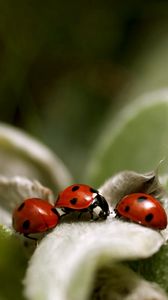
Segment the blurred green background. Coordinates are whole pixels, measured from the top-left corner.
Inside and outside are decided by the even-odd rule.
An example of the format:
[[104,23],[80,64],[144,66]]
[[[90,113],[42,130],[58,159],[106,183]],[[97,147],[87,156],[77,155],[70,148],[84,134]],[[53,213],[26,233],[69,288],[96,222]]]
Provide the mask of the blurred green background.
[[66,164],[76,178],[80,178],[83,168],[88,160],[91,151],[104,125],[125,102],[129,101],[131,97],[138,95],[142,92],[167,85],[168,81],[167,55],[168,51],[168,1],[111,1],[58,1],[54,0],[42,1],[0,0],[0,120],[17,126],[32,134],[52,148]]
[[[94,154],[95,145],[104,132],[105,127],[116,115],[119,110],[144,92],[150,92],[156,89],[168,87],[168,1],[106,1],[64,1],[50,0],[46,1],[18,0],[0,0],[0,121],[11,124],[23,129],[49,146],[62,159],[78,182],[82,179]],[[97,177],[91,176],[91,182],[95,182],[95,186],[111,175],[113,168],[113,161],[115,161],[115,173],[122,166],[130,167],[139,169],[149,165],[157,166],[160,156],[159,147],[153,147],[155,140],[155,128],[158,128],[157,138],[162,130],[157,124],[166,125],[161,137],[163,141],[160,148],[167,147],[166,137],[168,124],[162,120],[162,116],[167,120],[167,110],[162,106],[158,121],[154,123],[153,119],[157,114],[153,113],[149,130],[151,134],[149,140],[148,133],[144,134],[148,148],[148,152],[137,134],[137,127],[134,131],[125,130],[118,143],[107,150],[108,160],[102,159]],[[19,262],[15,258],[15,253],[21,253],[18,245],[12,250],[12,242],[9,238],[2,249],[1,272],[4,278],[1,285],[2,289],[0,299],[11,299],[14,288],[8,291],[7,281],[11,281],[8,273],[4,273],[14,258],[18,273],[13,281],[13,287],[16,286],[16,298],[13,293],[13,299],[21,299],[20,282],[18,278],[23,278],[26,263],[23,256]],[[120,162],[124,146],[119,152],[117,146],[127,142],[127,152],[132,158],[131,140],[139,139],[136,149],[142,147],[133,161],[125,160],[126,154]],[[8,246],[7,259],[4,259],[3,253]],[[136,119],[128,129],[133,128],[137,124]],[[146,111],[144,120],[148,120],[148,111]],[[106,168],[100,177],[102,165]],[[113,149],[114,159],[109,159]],[[141,128],[141,117],[137,125]],[[141,138],[146,130],[144,127]],[[127,138],[129,134],[131,138]]]

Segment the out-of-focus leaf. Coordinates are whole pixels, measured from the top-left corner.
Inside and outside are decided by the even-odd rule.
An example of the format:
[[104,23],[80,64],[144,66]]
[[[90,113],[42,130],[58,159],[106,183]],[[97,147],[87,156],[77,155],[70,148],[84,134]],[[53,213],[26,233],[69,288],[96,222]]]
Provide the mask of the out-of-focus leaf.
[[56,190],[60,189],[71,183],[72,178],[70,174],[64,165],[57,156],[48,149],[48,148],[25,133],[17,129],[7,125],[0,124],[0,171],[2,175],[9,176],[23,176],[27,177],[32,180],[37,179],[45,185],[52,187]]
[[161,22],[158,23],[153,30],[150,31],[143,36],[144,40],[144,45],[143,50],[141,47],[139,54],[134,62],[133,71],[134,69],[135,79],[126,91],[123,91],[122,96],[128,100],[128,101],[134,99],[139,95],[150,91],[154,91],[157,89],[167,88],[168,84],[168,62],[166,58],[168,49],[168,43],[166,37],[167,37],[168,23],[160,20]]
[[129,262],[129,266],[138,273],[146,279],[151,281],[156,282],[168,293],[168,279],[167,281],[168,275],[168,262],[167,258],[168,254],[168,246],[166,243],[160,250],[159,252],[158,252],[148,259],[144,259],[132,262]]
[[23,299],[22,290],[22,279],[26,270],[27,260],[24,253],[23,248],[19,240],[16,239],[12,234],[9,229],[6,228],[1,226],[0,229],[0,298],[4,300],[12,300],[10,299],[16,300],[20,299],[19,300]]
[[[143,172],[152,169],[156,169],[159,163],[159,161],[166,157],[168,149],[167,144],[168,118],[168,90],[161,90],[159,91],[143,95],[120,112],[108,125],[103,131],[97,143],[96,144],[90,160],[88,163],[87,180],[93,184],[98,185],[114,173],[124,169],[130,169]],[[167,170],[166,160],[162,165],[163,171]]]
[[[83,176],[83,170],[86,164],[89,150],[94,141],[96,136],[98,136],[101,123],[104,122],[106,111],[110,103],[110,100],[103,96],[99,91],[95,91],[94,88],[90,87],[87,81],[93,77],[95,78],[98,71],[94,69],[94,66],[84,67],[87,69],[77,67],[73,72],[67,71],[68,75],[56,81],[56,83],[52,85],[50,92],[46,93],[44,91],[40,97],[43,104],[39,113],[39,118],[33,118],[31,113],[26,120],[26,128],[37,136],[58,153],[75,176],[79,181]],[[45,121],[45,126],[43,126],[43,118]],[[106,70],[102,70],[101,75],[103,71],[106,75]],[[103,65],[98,67],[103,69]],[[98,84],[94,83],[100,87],[99,81]],[[95,72],[95,76],[91,74]],[[96,110],[95,107],[95,101],[96,103]]]
[[0,210],[0,222],[1,226],[2,224],[7,226],[8,228],[11,227],[11,214],[5,209],[1,207]]
[[119,300],[149,300],[154,299],[156,300],[167,299],[167,296],[165,294],[157,284],[147,282],[139,277],[129,269],[120,264],[112,264],[108,263],[110,264],[98,269],[95,278],[94,288],[90,298],[90,300],[98,300],[96,299],[105,300],[103,299],[110,300],[114,299]]

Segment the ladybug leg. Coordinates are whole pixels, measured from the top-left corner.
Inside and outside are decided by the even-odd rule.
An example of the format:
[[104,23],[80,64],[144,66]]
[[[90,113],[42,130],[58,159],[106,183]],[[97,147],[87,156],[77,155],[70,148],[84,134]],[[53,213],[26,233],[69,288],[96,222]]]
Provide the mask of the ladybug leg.
[[61,210],[61,214],[59,211],[60,217],[60,218],[64,217],[70,213],[71,212],[73,211],[69,208],[62,208]]
[[95,220],[92,208],[91,210],[89,210],[90,215],[91,217],[91,221],[94,221],[98,219],[96,218]]
[[34,237],[30,237],[28,234],[24,234],[25,237],[31,240],[33,240],[37,242],[38,240],[38,239]]
[[[82,209],[79,211],[78,220],[79,220],[83,214],[84,213],[88,212],[88,209]],[[89,210],[89,212],[90,212],[90,211]]]
[[68,214],[69,213],[63,213],[60,217],[60,219]]
[[93,210],[89,210],[90,216],[90,220],[92,221],[96,221],[100,218],[98,217],[94,217]]
[[122,217],[120,213],[115,209],[114,208],[115,215],[116,213],[115,217],[118,218]]
[[77,218],[79,221],[81,217],[82,216],[83,212],[80,212]]

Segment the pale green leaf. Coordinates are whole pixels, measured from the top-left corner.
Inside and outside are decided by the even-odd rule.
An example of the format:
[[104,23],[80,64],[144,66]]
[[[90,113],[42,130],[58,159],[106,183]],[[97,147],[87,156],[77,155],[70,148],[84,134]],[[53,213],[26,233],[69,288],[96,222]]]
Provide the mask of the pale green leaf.
[[26,269],[27,263],[27,259],[25,255],[24,249],[19,240],[14,236],[10,230],[3,226],[3,228],[1,225],[0,230],[0,299],[5,300],[19,300],[23,299],[22,288],[22,279],[24,275]]
[[[168,133],[168,90],[162,90],[140,96],[135,102],[130,104],[117,114],[115,118],[110,121],[106,128],[101,134],[93,152],[90,160],[88,163],[87,175],[86,177],[89,182],[96,185],[100,184],[112,174],[124,169],[127,169],[144,172],[149,170],[156,169],[160,161],[166,157],[168,152],[167,131]],[[162,172],[166,172],[167,168],[167,163],[165,159],[162,165]]]
[[32,180],[34,179],[38,180],[45,185],[52,187],[56,190],[60,189],[71,183],[72,179],[70,174],[67,169],[58,157],[44,145],[36,140],[32,137],[20,130],[10,126],[0,123],[0,166],[1,174],[8,176],[23,176],[27,177]]

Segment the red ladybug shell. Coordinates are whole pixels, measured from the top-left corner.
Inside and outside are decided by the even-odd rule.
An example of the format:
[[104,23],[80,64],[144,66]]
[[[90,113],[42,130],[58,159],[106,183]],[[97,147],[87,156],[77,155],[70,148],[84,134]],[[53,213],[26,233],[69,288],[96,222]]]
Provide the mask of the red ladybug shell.
[[98,194],[98,191],[87,185],[81,184],[75,184],[66,188],[66,189],[59,193],[55,206],[55,207],[59,207],[64,208],[62,207],[78,210],[88,208]]
[[126,196],[122,199],[120,201],[116,207],[115,212],[120,216],[125,217],[135,222],[143,225],[149,227],[156,229],[162,229],[166,228],[167,224],[167,217],[166,213],[164,209],[161,205],[160,202],[150,195],[142,193],[135,193]]
[[47,201],[37,198],[31,198],[26,200],[14,210],[13,215],[13,227],[16,231],[27,235],[27,234],[44,232],[56,226],[59,220],[59,215],[54,206],[47,202]]

